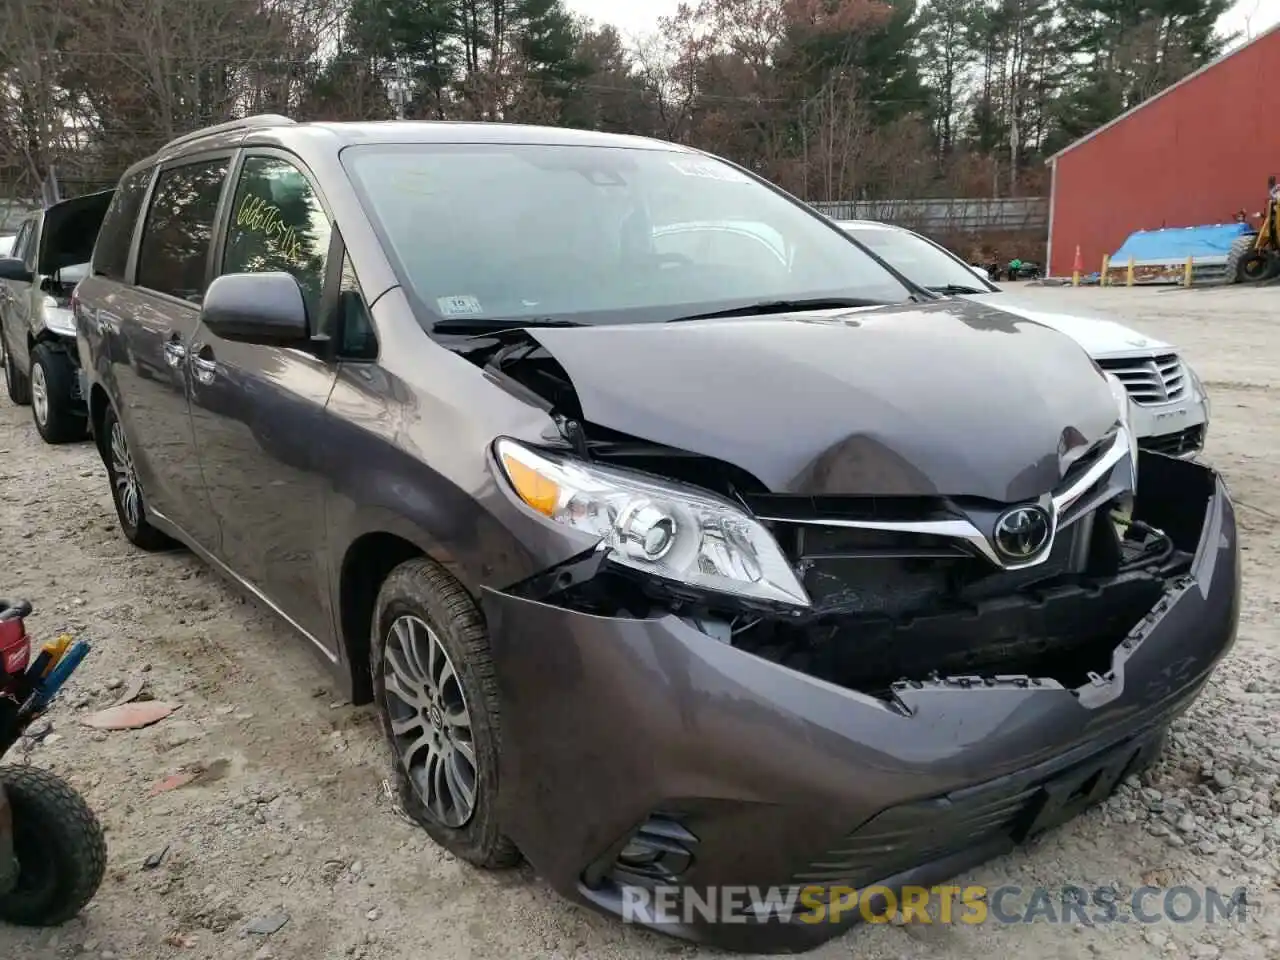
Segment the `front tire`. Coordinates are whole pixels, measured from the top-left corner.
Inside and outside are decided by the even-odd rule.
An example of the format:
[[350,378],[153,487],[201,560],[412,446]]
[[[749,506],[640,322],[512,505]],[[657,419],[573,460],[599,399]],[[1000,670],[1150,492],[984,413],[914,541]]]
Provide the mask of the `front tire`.
[[122,531],[127,539],[134,545],[145,551],[152,552],[170,549],[177,544],[147,521],[145,504],[125,433],[112,407],[108,406],[103,416],[102,433],[100,449],[111,486],[112,497]]
[[73,396],[76,372],[74,366],[63,352],[41,342],[32,351],[30,390],[33,421],[39,434],[48,444],[61,444],[84,440],[87,435],[87,416],[75,408]]
[[1255,251],[1242,259],[1239,265],[1239,274],[1241,282],[1252,283],[1264,282],[1274,278],[1280,271],[1280,255],[1273,255],[1265,251]]
[[0,898],[0,921],[20,926],[39,927],[59,926],[76,916],[97,892],[104,875],[107,856],[105,837],[99,821],[80,795],[59,777],[35,767],[0,767],[0,784],[8,799],[13,819],[15,852],[19,869],[16,889]]
[[4,351],[4,369],[8,396],[15,405],[27,405],[30,401],[30,385],[25,375],[18,371],[13,356],[13,352],[6,343]]
[[389,748],[400,805],[441,846],[468,862],[486,869],[510,868],[520,861],[519,851],[501,831],[497,816],[500,733],[500,704],[488,639],[480,613],[463,587],[434,562],[421,557],[398,566],[387,578],[378,594],[372,626],[371,663],[375,698]]

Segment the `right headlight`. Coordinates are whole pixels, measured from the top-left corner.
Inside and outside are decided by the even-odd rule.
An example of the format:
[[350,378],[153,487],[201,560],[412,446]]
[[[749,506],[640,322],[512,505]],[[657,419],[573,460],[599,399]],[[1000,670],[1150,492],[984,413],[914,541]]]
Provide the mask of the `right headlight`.
[[598,537],[611,562],[654,576],[709,591],[798,607],[809,607],[810,600],[771,533],[739,506],[699,489],[557,455],[534,451],[507,438],[495,442],[496,457],[508,483],[524,504],[549,520]]

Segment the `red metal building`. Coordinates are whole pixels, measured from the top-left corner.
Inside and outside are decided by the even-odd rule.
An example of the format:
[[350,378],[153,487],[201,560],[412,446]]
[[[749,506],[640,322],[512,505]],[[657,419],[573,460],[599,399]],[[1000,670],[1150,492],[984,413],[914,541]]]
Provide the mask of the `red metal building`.
[[1086,273],[1100,269],[1103,257],[1114,252],[1136,230],[1230,222],[1241,208],[1251,215],[1264,207],[1269,175],[1280,175],[1280,122],[1276,111],[1280,65],[1280,25],[1212,63],[1049,158],[1052,175],[1047,259],[1051,276],[1070,276],[1078,245]]

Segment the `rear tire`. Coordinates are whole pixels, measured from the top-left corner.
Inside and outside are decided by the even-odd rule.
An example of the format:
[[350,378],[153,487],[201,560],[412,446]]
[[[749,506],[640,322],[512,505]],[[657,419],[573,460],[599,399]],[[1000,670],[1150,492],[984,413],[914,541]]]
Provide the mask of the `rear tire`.
[[[500,702],[487,634],[478,609],[463,587],[433,561],[419,557],[393,569],[378,594],[372,626],[371,663],[375,699],[389,748],[400,806],[437,843],[463,860],[485,869],[511,868],[521,861],[517,848],[501,831],[498,816],[500,733]],[[433,674],[431,684],[415,684],[415,678]]]
[[61,444],[84,440],[88,432],[87,417],[76,408],[73,395],[76,372],[75,367],[63,352],[45,343],[39,343],[32,349],[32,363],[30,383],[33,421],[39,434],[48,444]]
[[27,405],[30,401],[30,385],[25,375],[17,370],[12,350],[6,342],[4,352],[4,369],[8,396],[15,405]]
[[99,442],[100,452],[108,474],[113,500],[122,532],[131,543],[143,550],[153,552],[171,549],[176,546],[176,542],[147,522],[145,503],[123,428],[112,407],[108,406],[103,416],[102,435]]
[[0,783],[6,794],[13,815],[15,853],[19,868],[17,888],[0,898],[0,921],[20,926],[37,927],[58,926],[77,916],[97,892],[105,872],[107,853],[104,831],[93,812],[78,793],[57,776],[35,767],[0,767]]

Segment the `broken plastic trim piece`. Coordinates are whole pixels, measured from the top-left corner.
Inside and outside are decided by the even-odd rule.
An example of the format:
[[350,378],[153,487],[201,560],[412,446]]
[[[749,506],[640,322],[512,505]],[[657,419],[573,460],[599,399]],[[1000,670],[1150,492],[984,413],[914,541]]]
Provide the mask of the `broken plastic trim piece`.
[[608,551],[593,548],[512,585],[503,591],[513,596],[534,601],[544,601],[563,591],[591,580],[598,575],[605,563]]

